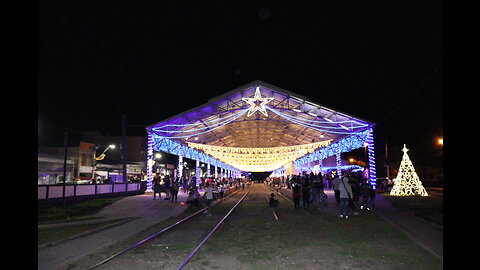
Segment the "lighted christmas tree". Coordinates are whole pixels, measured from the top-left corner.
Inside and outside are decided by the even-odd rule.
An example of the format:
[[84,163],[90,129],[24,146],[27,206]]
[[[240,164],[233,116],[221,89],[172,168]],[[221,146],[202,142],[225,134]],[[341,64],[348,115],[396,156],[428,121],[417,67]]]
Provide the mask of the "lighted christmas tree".
[[412,196],[416,195],[425,196],[429,196],[422,184],[407,153],[408,150],[404,144],[404,148],[402,150],[404,153],[400,166],[398,174],[393,187],[389,195],[400,196]]

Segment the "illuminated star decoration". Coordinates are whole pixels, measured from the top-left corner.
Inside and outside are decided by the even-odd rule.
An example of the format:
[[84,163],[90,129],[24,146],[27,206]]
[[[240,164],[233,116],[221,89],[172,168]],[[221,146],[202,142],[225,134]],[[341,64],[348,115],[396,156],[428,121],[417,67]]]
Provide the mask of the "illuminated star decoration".
[[265,115],[266,116],[268,116],[267,112],[264,106],[269,102],[273,100],[275,98],[262,98],[261,95],[259,87],[256,87],[256,89],[255,94],[253,98],[243,98],[241,99],[251,105],[247,114],[247,118],[253,114],[257,111],[258,111]]

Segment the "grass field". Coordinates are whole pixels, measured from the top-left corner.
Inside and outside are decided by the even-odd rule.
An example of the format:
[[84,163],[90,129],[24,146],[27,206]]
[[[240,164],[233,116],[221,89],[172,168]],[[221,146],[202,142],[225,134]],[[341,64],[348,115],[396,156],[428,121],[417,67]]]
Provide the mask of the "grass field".
[[391,196],[387,194],[382,195],[397,208],[403,211],[408,211],[414,213],[414,215],[441,226],[443,226],[443,197],[439,196]]
[[67,205],[65,208],[56,206],[52,207],[38,207],[38,222],[42,222],[63,221],[72,219],[85,218],[85,216],[93,213],[98,210],[115,202],[124,198],[123,196],[121,197],[107,198],[97,199],[93,199],[71,205]]
[[[264,196],[270,193],[262,184],[255,185],[244,202],[234,211],[232,215],[193,257],[184,269],[369,269],[443,269],[443,263],[381,218],[373,213],[354,216],[347,220],[332,216],[326,216],[315,210],[294,209],[290,203],[280,199],[280,204],[276,211],[280,220],[275,220]],[[191,251],[198,245],[215,223],[230,206],[222,203],[215,206],[210,217],[203,215],[184,225],[182,230],[175,230],[152,240],[97,269],[176,269]],[[180,218],[176,217],[162,222],[121,243],[109,247],[71,265],[69,269],[84,269],[95,264],[113,253],[130,246],[147,236],[156,232]],[[195,209],[189,209],[180,216],[186,216]]]

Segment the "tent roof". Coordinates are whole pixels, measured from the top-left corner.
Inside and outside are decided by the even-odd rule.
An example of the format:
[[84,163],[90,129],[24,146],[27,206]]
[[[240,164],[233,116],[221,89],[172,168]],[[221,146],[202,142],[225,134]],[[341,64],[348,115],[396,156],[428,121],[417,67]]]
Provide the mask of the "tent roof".
[[[366,120],[325,106],[311,101],[306,97],[261,81],[257,80],[211,99],[206,103],[197,107],[164,120],[148,126],[146,130],[153,131],[162,136],[169,137],[183,144],[190,142],[219,146],[232,147],[250,147],[254,148],[267,147],[290,146],[330,140],[334,141],[353,134],[364,131],[375,124]],[[244,113],[233,121],[228,121],[251,106],[241,98],[252,98],[258,86],[262,97],[274,98],[266,104],[268,116],[256,111],[251,117]],[[289,121],[284,117],[292,117],[295,121]],[[226,122],[225,126],[212,124]],[[308,123],[306,126],[298,123]]]

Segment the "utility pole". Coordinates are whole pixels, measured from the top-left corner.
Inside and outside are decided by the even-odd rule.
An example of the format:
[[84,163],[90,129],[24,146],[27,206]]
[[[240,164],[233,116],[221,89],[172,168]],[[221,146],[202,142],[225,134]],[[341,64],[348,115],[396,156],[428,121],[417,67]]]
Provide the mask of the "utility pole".
[[67,149],[68,137],[68,133],[69,132],[65,131],[64,136],[64,155],[63,174],[63,188],[62,197],[63,205],[64,209],[66,205],[65,193],[66,185],[66,180],[67,162]]
[[126,141],[125,143],[126,137],[126,126],[125,113],[123,113],[122,118],[122,163],[123,179],[123,183],[127,183],[127,171],[126,164],[127,160],[126,149]]
[[389,168],[388,151],[388,143],[386,139],[385,144],[385,164],[387,172],[387,179],[391,180],[390,179]]

